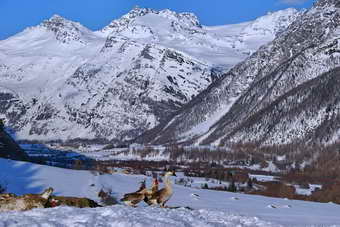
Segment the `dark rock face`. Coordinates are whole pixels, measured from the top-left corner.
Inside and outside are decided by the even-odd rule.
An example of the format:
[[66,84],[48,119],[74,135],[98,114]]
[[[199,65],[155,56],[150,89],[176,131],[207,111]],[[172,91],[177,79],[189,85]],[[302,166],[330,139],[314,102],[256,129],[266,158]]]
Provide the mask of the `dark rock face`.
[[13,92],[9,90],[4,90],[0,91],[0,115],[5,116],[10,121],[6,124],[20,126],[16,124],[20,118],[26,114],[26,107],[24,104],[17,95]]
[[5,158],[16,160],[21,160],[25,161],[28,160],[28,156],[26,154],[15,141],[5,129],[5,124],[11,124],[15,125],[15,122],[19,120],[26,112],[25,107],[21,101],[10,91],[2,90],[4,91],[0,91],[0,115],[4,116],[10,120],[10,122],[2,122],[1,120],[0,127],[0,157]]
[[16,160],[26,161],[28,160],[28,156],[27,155],[14,140],[0,125],[0,157],[9,159]]
[[336,93],[339,73],[340,55],[339,56],[340,46],[338,41],[340,20],[338,1],[321,1],[317,2],[313,8],[303,14],[294,22],[271,43],[261,48],[249,58],[235,67],[186,105],[173,117],[163,124],[147,133],[139,140],[155,143],[164,143],[172,141],[185,141],[189,143],[212,144],[224,144],[236,142],[251,142],[261,144],[282,144],[294,142],[331,142],[340,138],[337,131],[339,108],[338,98]]

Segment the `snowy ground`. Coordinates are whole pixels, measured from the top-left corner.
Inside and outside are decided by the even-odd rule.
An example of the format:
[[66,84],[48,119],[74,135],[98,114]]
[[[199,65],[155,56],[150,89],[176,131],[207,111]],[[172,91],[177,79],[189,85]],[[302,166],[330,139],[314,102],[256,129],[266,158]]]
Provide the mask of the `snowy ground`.
[[[5,226],[122,226],[222,226],[340,226],[340,206],[332,203],[325,204],[281,199],[250,195],[197,189],[174,185],[174,195],[168,204],[172,206],[192,206],[193,211],[185,209],[164,209],[153,207],[148,207],[142,202],[138,208],[132,208],[121,205],[109,207],[92,209],[81,209],[61,207],[50,209],[38,209],[26,212],[10,212],[0,213],[0,227]],[[91,172],[70,170],[0,159],[0,178],[7,183],[8,191],[19,194],[26,193],[38,193],[48,186],[54,187],[57,195],[87,197],[98,200],[97,193],[102,188],[110,188],[119,199],[125,193],[135,191],[138,187],[138,183],[146,176],[126,175],[120,174],[95,176]],[[151,178],[146,178],[149,186]],[[199,197],[193,196],[198,193]]]
[[21,213],[6,213],[1,215],[0,226],[69,226],[110,226],[114,227],[125,226],[133,227],[145,226],[149,227],[154,226],[181,226],[186,227],[193,226],[198,227],[221,226],[279,226],[262,220],[256,217],[250,217],[219,211],[211,211],[202,209],[193,211],[188,211],[184,209],[172,210],[168,210],[156,208],[148,208],[138,209],[119,206],[114,207],[91,209],[58,208],[50,209],[39,209],[32,211]]

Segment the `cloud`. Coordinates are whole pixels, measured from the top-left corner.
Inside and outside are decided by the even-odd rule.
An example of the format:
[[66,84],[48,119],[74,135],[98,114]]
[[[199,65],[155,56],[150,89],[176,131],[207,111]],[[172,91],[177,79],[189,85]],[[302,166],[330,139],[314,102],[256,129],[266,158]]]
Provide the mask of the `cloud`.
[[280,0],[281,3],[286,4],[293,5],[297,5],[302,4],[308,1],[309,0]]

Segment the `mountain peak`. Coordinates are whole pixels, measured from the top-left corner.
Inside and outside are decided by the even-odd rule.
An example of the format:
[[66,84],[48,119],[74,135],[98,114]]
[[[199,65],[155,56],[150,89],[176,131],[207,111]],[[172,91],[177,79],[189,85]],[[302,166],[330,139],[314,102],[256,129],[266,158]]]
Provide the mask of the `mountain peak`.
[[200,24],[196,15],[188,12],[178,13],[169,9],[157,10],[156,10],[149,8],[140,8],[139,6],[135,6],[129,13],[122,17],[127,17],[131,19],[144,16],[148,14],[156,14],[165,17],[170,18],[185,19],[189,19],[193,21],[194,21],[193,25],[198,25]]
[[255,20],[246,28],[244,32],[251,34],[254,32],[257,33],[261,31],[264,33],[272,33],[273,35],[277,35],[279,34],[289,26],[301,13],[301,12],[293,8],[288,8],[283,10],[272,12],[267,13],[267,15],[260,17]]
[[125,15],[124,14],[123,18],[134,19],[134,18],[144,16],[150,13],[155,13],[159,12],[150,8],[142,8],[138,6],[135,6],[134,8]]
[[78,41],[76,42],[85,43],[82,39],[83,33],[87,33],[92,32],[86,28],[80,24],[81,23],[71,21],[59,15],[55,14],[49,19],[44,21],[43,21],[41,25],[40,26],[46,29],[55,33],[56,37],[56,39],[62,42],[63,43],[69,43],[73,41]]
[[65,26],[67,24],[76,24],[76,22],[71,21],[57,14],[53,14],[49,19],[43,21],[41,25],[47,28],[50,28],[53,24],[54,28],[56,26]]
[[51,15],[53,16],[49,19],[47,20],[51,21],[62,20],[67,20],[65,18],[57,14],[53,14],[55,15]]
[[[159,20],[154,18],[158,16],[164,23],[165,19],[169,23],[174,23],[188,28],[195,27],[202,27],[198,19],[194,14],[190,13],[179,13],[172,11],[168,9],[160,10],[156,10],[148,8],[141,8],[136,6],[129,12],[123,16],[119,19],[112,21],[109,25],[102,29],[102,33],[103,32],[108,34],[112,32],[118,32],[122,31],[126,29],[131,25],[136,25],[136,23],[145,27],[152,27],[149,22],[153,20]],[[147,21],[143,20],[148,17]]]
[[71,21],[57,14],[52,15],[49,19],[43,21],[41,25],[49,28],[50,27],[53,25],[56,26],[65,26],[67,24],[79,24],[79,23]]

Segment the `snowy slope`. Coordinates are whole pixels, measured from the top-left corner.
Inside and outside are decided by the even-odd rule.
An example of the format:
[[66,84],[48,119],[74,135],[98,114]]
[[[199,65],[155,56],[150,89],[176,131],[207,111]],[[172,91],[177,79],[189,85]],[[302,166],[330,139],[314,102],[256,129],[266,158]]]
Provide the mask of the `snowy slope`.
[[233,68],[220,79],[181,109],[176,116],[154,130],[154,134],[147,140],[160,143],[164,143],[170,140],[185,141],[191,144],[213,145],[225,145],[229,143],[251,143],[272,145],[276,144],[305,143],[331,143],[339,139],[339,98],[338,94],[340,57],[339,52],[339,33],[340,9],[337,1],[320,0],[313,7],[302,14],[285,30],[271,42],[263,46],[250,57]]
[[[38,209],[26,212],[10,212],[0,213],[0,226],[40,226],[44,224],[51,226],[171,226],[340,226],[340,219],[339,214],[340,206],[330,203],[326,204],[271,198],[224,192],[197,189],[174,185],[174,194],[168,204],[174,206],[189,206],[195,209],[191,211],[185,209],[167,210],[148,206],[142,202],[138,208],[131,208],[120,205],[110,207],[91,209],[79,209],[62,207],[51,209]],[[138,183],[146,176],[116,174],[112,175],[102,175],[96,176],[88,171],[79,171],[62,169],[21,162],[0,159],[1,180],[7,182],[8,191],[19,194],[26,193],[39,193],[45,188],[51,186],[55,188],[57,195],[88,197],[97,200],[96,194],[102,187],[112,189],[113,193],[119,198],[126,192],[131,192],[138,188]],[[194,193],[199,194],[198,198],[190,195]],[[147,184],[151,185],[151,179],[147,178]],[[273,206],[278,208],[271,208]]]
[[100,31],[104,34],[111,34],[111,36],[121,35],[139,42],[157,44],[178,50],[186,53],[196,58],[201,59],[211,65],[225,68],[229,68],[243,60],[258,49],[262,45],[273,40],[277,34],[281,32],[291,24],[300,13],[296,10],[291,8],[266,15],[254,21],[234,25],[216,26],[206,26],[202,25],[194,14],[190,13],[178,13],[168,10],[157,11],[152,9],[139,8],[137,7],[121,18],[112,22]]
[[270,41],[290,24],[300,13],[293,9],[289,9],[270,14],[251,22],[234,25],[212,27],[202,26],[194,14],[186,13],[176,13],[169,10],[159,11],[141,8],[135,8],[130,12],[99,31],[93,32],[78,23],[70,21],[57,15],[6,40],[0,41],[0,117],[4,117],[12,128],[16,130],[20,139],[43,140],[97,139],[102,141],[109,140],[120,141],[135,138],[145,131],[161,123],[221,76],[222,72],[243,60],[262,45]]

